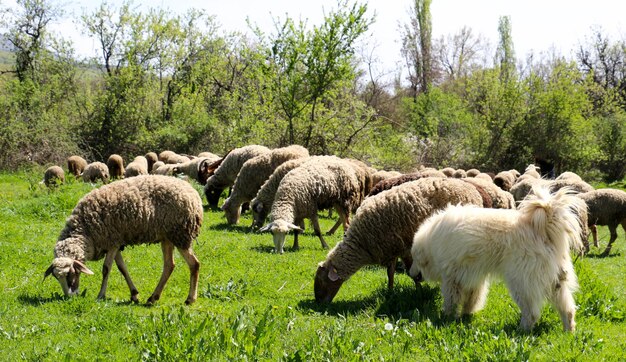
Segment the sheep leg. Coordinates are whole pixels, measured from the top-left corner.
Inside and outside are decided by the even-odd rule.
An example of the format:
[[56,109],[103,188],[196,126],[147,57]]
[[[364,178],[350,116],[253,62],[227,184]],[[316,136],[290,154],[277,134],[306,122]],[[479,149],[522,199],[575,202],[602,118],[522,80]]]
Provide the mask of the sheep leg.
[[316,214],[311,217],[311,223],[313,227],[315,235],[320,239],[322,247],[326,249],[330,248],[324,239],[319,225],[319,222]]
[[131,293],[131,301],[138,304],[138,296],[139,292],[133,283],[131,279],[127,268],[122,256],[121,251],[118,251],[115,256],[115,261],[119,271],[120,271],[126,281]]
[[152,304],[160,299],[160,296],[164,287],[168,280],[175,267],[173,256],[174,245],[170,241],[165,241],[161,243],[163,258],[163,269],[161,277],[159,282],[157,286],[151,296],[147,299],[147,304]]
[[109,275],[111,270],[112,264],[119,249],[113,249],[108,251],[107,251],[103,265],[102,270],[102,274],[103,274],[101,286],[97,299],[101,299],[102,300],[106,298],[106,292]]
[[340,219],[336,221],[336,222],[326,234],[327,235],[333,235],[342,223]]
[[594,224],[589,227],[593,237],[593,242],[595,247],[597,247],[599,246],[598,241],[597,230],[597,226]]
[[612,247],[612,243],[617,239],[617,225],[613,224],[612,225],[608,225],[610,233],[610,239],[607,245],[607,246],[602,254],[602,256],[608,256]]
[[388,284],[388,288],[389,290],[393,289],[394,283],[395,272],[397,264],[397,258],[394,258],[393,260],[387,268]]
[[191,248],[185,250],[179,248],[178,251],[183,257],[187,263],[190,270],[190,285],[189,294],[184,304],[191,305],[197,298],[197,289],[199,273],[200,264],[197,258],[194,254]]

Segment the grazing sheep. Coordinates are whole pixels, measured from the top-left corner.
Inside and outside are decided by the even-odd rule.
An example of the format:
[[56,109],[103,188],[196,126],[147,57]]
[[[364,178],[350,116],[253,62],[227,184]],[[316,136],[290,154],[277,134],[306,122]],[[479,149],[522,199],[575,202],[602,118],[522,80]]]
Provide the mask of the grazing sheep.
[[136,156],[133,161],[126,166],[125,170],[124,177],[132,177],[142,175],[148,175],[148,163],[147,159],[143,156]]
[[202,152],[197,155],[198,158],[205,158],[215,160],[217,160],[221,158],[220,156],[210,152]]
[[167,161],[163,161],[167,164],[183,164],[190,161],[192,159],[191,158],[185,155],[174,154],[168,156]]
[[442,172],[438,170],[430,168],[425,168],[427,169],[420,170],[419,172],[422,176],[423,177],[437,177],[441,178],[448,177]]
[[533,189],[533,195],[522,201],[518,209],[510,210],[483,209],[469,206],[452,205],[426,220],[416,233],[411,250],[413,261],[409,274],[413,277],[421,276],[426,280],[441,282],[444,314],[452,316],[458,316],[460,306],[462,314],[470,314],[481,310],[484,306],[491,276],[498,275],[504,279],[511,295],[521,310],[521,328],[529,332],[540,317],[541,309],[546,298],[550,300],[559,312],[565,331],[575,331],[575,304],[572,293],[578,286],[570,254],[570,248],[580,251],[583,247],[578,215],[584,212],[586,206],[565,187],[551,195],[547,187]]
[[[376,195],[384,191],[408,182],[417,180],[423,178],[429,177],[420,171],[389,178],[376,183],[367,196],[370,197]],[[443,173],[436,173],[436,175],[442,175],[440,176],[432,176],[434,177],[447,178]],[[423,172],[428,172],[427,170]]]
[[148,173],[151,173],[152,172],[154,168],[154,164],[159,161],[157,154],[154,152],[148,152],[144,157],[146,158],[148,165],[147,169]]
[[537,171],[541,169],[539,167],[534,165],[535,164],[529,164],[526,168],[524,174],[521,176],[525,175],[536,178],[541,178],[541,176],[539,172]]
[[102,282],[98,298],[103,300],[106,296],[107,283],[113,260],[129,285],[132,302],[138,302],[138,292],[131,279],[121,253],[122,249],[127,246],[148,243],[161,243],[164,265],[160,281],[146,303],[151,304],[158,300],[165,285],[174,268],[173,251],[176,247],[189,266],[190,272],[190,288],[185,304],[191,304],[197,299],[198,274],[200,265],[192,250],[192,242],[198,236],[203,218],[202,201],[197,191],[185,181],[170,177],[149,175],[129,178],[106,185],[87,194],[78,202],[61,233],[54,249],[54,259],[51,266],[45,271],[45,276],[52,274],[59,281],[66,296],[78,294],[80,273],[93,274],[85,265],[85,261],[98,260],[104,257]]
[[[178,167],[178,164],[164,164],[163,165],[162,161],[157,161],[162,163],[162,164],[157,167],[155,167],[151,173],[151,174],[158,175],[173,176],[175,175],[175,171]],[[157,163],[154,164],[157,165]]]
[[551,182],[545,179],[529,177],[523,179],[516,183],[511,187],[509,191],[513,196],[515,201],[520,201],[524,199],[531,191],[534,186],[547,185]]
[[[361,268],[366,265],[378,264],[387,267],[388,287],[393,288],[397,258],[401,258],[407,267],[412,263],[410,251],[414,235],[421,223],[434,212],[443,208],[450,204],[462,204],[483,205],[483,199],[474,186],[457,179],[439,178],[424,178],[406,183],[365,199],[358,209],[342,242],[338,243],[328,254],[325,261],[319,264],[315,277],[314,288],[316,302],[331,302],[343,283]],[[419,278],[414,278],[415,282],[419,284]]]
[[82,174],[83,182],[90,183],[94,183],[98,181],[96,180],[101,180],[104,184],[108,183],[110,178],[109,171],[107,165],[101,162],[94,162],[87,165]]
[[288,161],[277,167],[267,180],[263,184],[250,204],[253,217],[252,228],[260,228],[264,223],[272,207],[274,201],[275,195],[281,181],[288,172],[298,167],[305,162],[321,157],[328,157],[326,156],[315,156],[313,157],[305,157]]
[[516,181],[519,176],[519,172],[515,170],[509,170],[507,171],[502,171],[497,174],[494,178],[494,183],[504,191],[509,191]]
[[480,173],[474,176],[474,178],[481,179],[488,181],[492,183],[493,183],[493,177],[488,174],[489,173],[480,172]]
[[60,166],[51,166],[46,169],[44,173],[44,177],[41,183],[50,188],[55,187],[65,182],[65,177],[64,170]]
[[152,169],[149,173],[150,174],[157,174],[157,172],[156,172],[160,167],[165,165],[166,164],[162,161],[158,161],[153,164]]
[[[620,223],[626,233],[626,192],[618,189],[613,189],[607,188],[603,189],[594,190],[578,194],[577,196],[586,202],[588,209],[588,226],[590,226],[594,242],[594,246],[598,247],[598,242],[596,225],[605,225],[609,227],[610,235],[610,239],[602,255],[608,256],[611,250],[613,242],[617,239],[617,228]],[[588,242],[586,242],[586,248],[588,248]]]
[[75,155],[74,156],[70,156],[67,160],[68,172],[73,175],[77,178],[80,176],[87,165],[88,164],[86,160],[79,156]]
[[169,163],[168,161],[170,157],[175,157],[176,155],[176,153],[172,151],[168,150],[163,150],[165,151],[160,152],[158,156],[158,161],[161,161],[165,163]]
[[475,177],[481,173],[478,169],[473,168],[468,170],[467,169],[466,176],[469,177]]
[[574,178],[570,179],[551,180],[539,179],[530,177],[518,182],[512,187],[510,191],[516,201],[520,201],[526,197],[531,191],[534,186],[548,185],[550,192],[554,192],[564,187],[568,187],[574,191],[581,193],[590,191],[594,189],[591,185],[583,181],[578,181]]
[[580,176],[573,172],[567,171],[562,173],[554,180],[566,180],[581,181],[582,183],[583,179]]
[[294,159],[309,157],[308,150],[300,145],[292,145],[286,147],[274,149],[267,153],[251,158],[244,163],[239,172],[233,186],[232,192],[223,204],[222,209],[225,213],[226,219],[229,224],[234,224],[238,223],[241,212],[241,205],[245,203],[249,203],[256,195],[258,191],[266,180],[270,177],[275,169],[285,162]]
[[107,161],[107,165],[111,179],[116,179],[123,178],[124,174],[124,163],[123,158],[117,154],[113,154],[109,156]]
[[379,170],[372,174],[372,184],[375,185],[379,183],[380,181],[388,179],[393,177],[397,177],[402,175],[403,174],[397,171],[393,171]]
[[246,161],[254,157],[270,152],[270,149],[264,146],[256,145],[250,145],[231,150],[222,160],[216,162],[212,165],[205,165],[210,170],[215,164],[219,165],[212,175],[207,179],[204,190],[208,204],[213,207],[217,207],[222,191],[227,188],[232,186],[241,168]]
[[322,235],[317,218],[318,211],[332,207],[336,209],[343,224],[344,231],[348,229],[350,214],[362,200],[363,191],[358,172],[352,162],[333,156],[318,157],[315,162],[306,162],[286,174],[282,180],[277,190],[271,212],[271,222],[258,231],[272,231],[275,246],[274,251],[282,254],[286,235],[291,230],[295,231],[293,250],[299,249],[297,232],[302,230],[299,226],[304,218],[310,219],[316,236],[320,239],[323,248],[329,248]]
[[456,178],[466,178],[467,176],[467,174],[465,170],[461,169],[457,169],[452,175],[451,177]]
[[445,176],[446,177],[452,177],[456,169],[455,169],[451,167],[446,167],[440,170]]
[[[489,179],[488,181],[484,179],[472,177],[463,179],[463,181],[471,184],[475,187],[481,191],[481,190],[487,194],[489,198],[489,208],[504,209],[515,209],[515,201],[512,194],[510,192],[504,191],[497,186]],[[488,206],[482,205],[486,208]]]
[[201,184],[206,183],[206,178],[203,179],[201,170],[203,166],[218,160],[204,157],[198,157],[183,163],[175,164],[173,169],[173,173],[177,174],[181,173],[194,180]]

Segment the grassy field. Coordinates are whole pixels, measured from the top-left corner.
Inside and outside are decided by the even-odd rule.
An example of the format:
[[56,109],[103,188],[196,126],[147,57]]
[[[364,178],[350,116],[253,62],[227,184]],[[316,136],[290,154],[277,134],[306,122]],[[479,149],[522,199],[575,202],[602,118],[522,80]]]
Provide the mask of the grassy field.
[[[535,330],[529,335],[518,330],[520,312],[500,281],[492,286],[486,308],[471,318],[452,322],[440,316],[441,300],[438,285],[428,283],[417,290],[407,275],[398,275],[393,291],[386,291],[386,273],[381,267],[369,267],[361,270],[345,283],[332,304],[320,307],[313,301],[313,278],[317,265],[326,255],[317,238],[307,231],[301,240],[301,250],[274,255],[271,235],[249,233],[251,219],[247,214],[238,226],[228,226],[221,211],[206,209],[204,226],[194,249],[201,262],[199,296],[195,304],[188,307],[183,304],[187,294],[189,273],[181,257],[176,255],[177,266],[159,302],[152,307],[130,304],[128,288],[119,272],[114,270],[109,281],[108,300],[96,301],[101,279],[101,261],[87,263],[96,275],[82,277],[81,285],[84,295],[68,299],[61,296],[61,288],[53,278],[41,280],[52,259],[54,245],[67,217],[80,197],[92,189],[93,185],[71,182],[50,193],[38,184],[41,173],[0,174],[0,360],[6,361],[25,360],[40,361],[157,360],[161,361],[208,360],[302,361],[411,360],[626,360],[626,290],[623,283],[626,270],[626,243],[622,229],[610,257],[602,258],[597,256],[603,249],[593,249],[590,255],[575,262],[582,290],[574,296],[579,306],[576,333],[564,333],[557,312],[547,305]],[[162,265],[160,247],[153,245],[127,248],[124,253],[129,270],[140,292],[140,300],[145,301],[157,283]],[[602,247],[608,239],[606,227],[599,227]],[[322,228],[328,230],[335,220],[322,217]],[[339,233],[327,239],[331,246],[342,240]]]

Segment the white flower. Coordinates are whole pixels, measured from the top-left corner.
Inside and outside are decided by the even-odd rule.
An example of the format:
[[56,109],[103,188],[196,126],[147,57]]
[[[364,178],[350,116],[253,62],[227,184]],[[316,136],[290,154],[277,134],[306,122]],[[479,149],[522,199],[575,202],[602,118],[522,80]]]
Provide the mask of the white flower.
[[386,331],[390,331],[393,330],[393,325],[390,323],[386,323],[384,327],[384,328]]

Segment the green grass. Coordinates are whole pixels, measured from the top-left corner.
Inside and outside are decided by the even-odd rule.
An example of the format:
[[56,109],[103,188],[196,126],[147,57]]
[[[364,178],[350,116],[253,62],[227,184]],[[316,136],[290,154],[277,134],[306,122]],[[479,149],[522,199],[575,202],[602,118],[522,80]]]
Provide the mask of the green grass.
[[[198,302],[188,307],[183,304],[188,291],[189,272],[181,256],[176,256],[177,266],[159,302],[151,307],[130,304],[128,288],[119,272],[114,271],[110,277],[107,301],[95,301],[100,283],[102,261],[87,262],[96,275],[81,277],[81,288],[86,295],[67,299],[61,296],[61,288],[53,278],[42,281],[44,272],[51,262],[53,247],[67,217],[78,200],[94,186],[73,181],[51,192],[39,186],[40,173],[0,174],[0,359],[8,361],[23,360],[43,361],[154,360],[164,361],[197,360],[327,361],[380,360],[412,361],[417,360],[622,360],[626,358],[625,322],[626,312],[624,277],[626,269],[626,243],[622,230],[610,257],[600,258],[601,248],[575,263],[582,290],[575,296],[579,307],[576,333],[564,333],[557,312],[547,305],[534,331],[527,335],[518,329],[520,313],[501,282],[492,285],[486,308],[472,317],[457,321],[446,320],[440,316],[441,300],[437,284],[427,284],[417,290],[408,276],[398,274],[393,291],[386,291],[386,272],[380,267],[365,267],[345,283],[332,304],[320,307],[313,301],[313,278],[317,265],[327,254],[309,231],[301,239],[301,250],[294,252],[288,247],[285,255],[274,255],[271,235],[247,232],[252,219],[246,214],[239,226],[227,226],[222,211],[206,210],[202,231],[194,248],[201,264]],[[150,295],[161,274],[161,248],[153,245],[128,248],[123,252],[142,302]],[[328,230],[335,220],[321,217],[322,227]],[[606,227],[599,227],[601,241],[605,244],[608,237]],[[332,246],[341,240],[340,233],[327,239]]]

